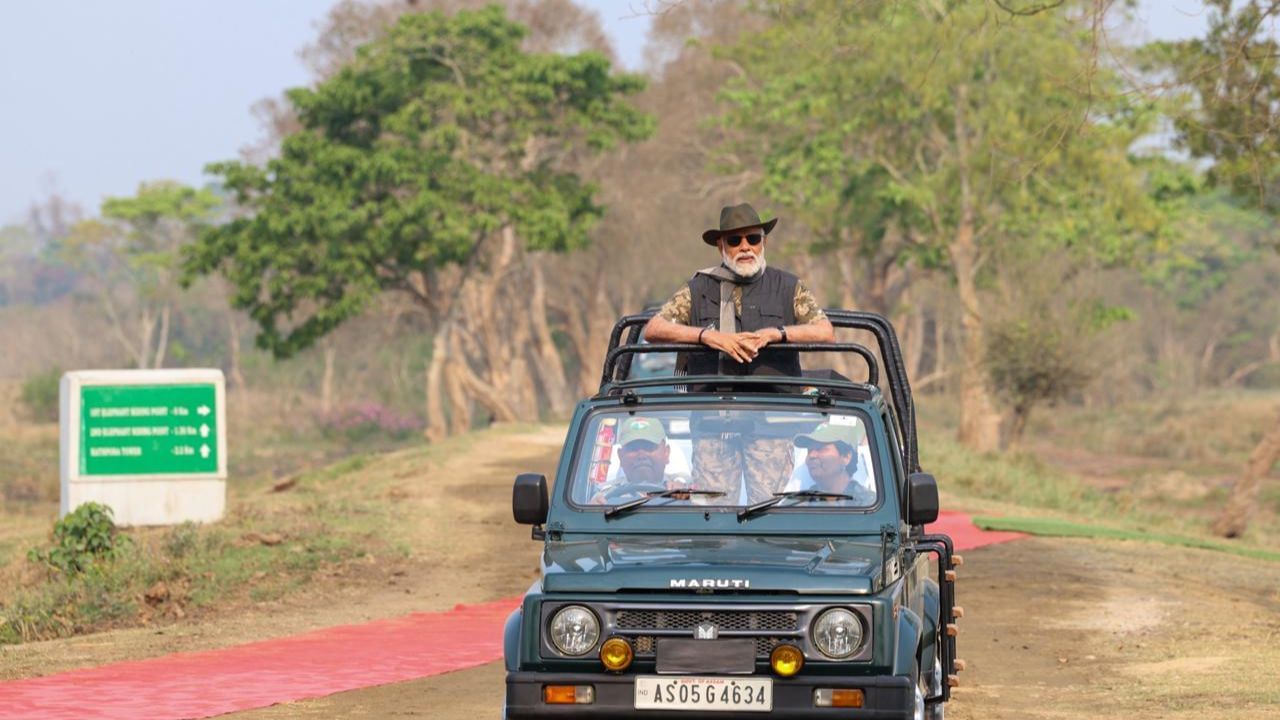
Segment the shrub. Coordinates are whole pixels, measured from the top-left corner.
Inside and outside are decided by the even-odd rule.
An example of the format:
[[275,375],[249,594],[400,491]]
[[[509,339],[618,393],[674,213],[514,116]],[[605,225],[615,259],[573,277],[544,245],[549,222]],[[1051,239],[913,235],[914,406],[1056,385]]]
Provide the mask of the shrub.
[[59,388],[62,371],[56,367],[28,378],[23,384],[21,392],[21,400],[26,409],[28,415],[32,420],[46,422],[54,422],[58,421],[59,405]]
[[111,508],[93,501],[81,505],[72,512],[55,522],[52,534],[53,545],[49,548],[33,548],[28,553],[28,559],[69,576],[84,572],[98,560],[114,558],[122,547],[128,542],[128,538],[119,534],[113,522]]
[[360,441],[379,436],[400,439],[406,438],[423,427],[423,422],[415,416],[401,414],[378,403],[368,402],[343,408],[327,416],[321,418],[321,429],[324,434],[331,437],[343,437],[350,441]]

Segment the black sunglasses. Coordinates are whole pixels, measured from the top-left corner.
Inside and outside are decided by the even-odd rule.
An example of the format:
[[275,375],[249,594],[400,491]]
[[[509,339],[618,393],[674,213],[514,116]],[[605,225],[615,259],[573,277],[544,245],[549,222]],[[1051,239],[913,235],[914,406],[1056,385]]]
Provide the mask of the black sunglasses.
[[760,233],[752,233],[745,235],[728,235],[723,238],[728,247],[738,247],[744,239],[752,246],[757,246],[763,241],[764,235]]

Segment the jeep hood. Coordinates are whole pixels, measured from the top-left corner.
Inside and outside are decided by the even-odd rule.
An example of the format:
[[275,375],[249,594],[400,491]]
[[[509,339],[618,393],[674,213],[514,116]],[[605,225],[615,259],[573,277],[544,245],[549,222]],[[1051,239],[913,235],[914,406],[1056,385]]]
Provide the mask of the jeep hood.
[[548,592],[674,591],[679,592],[780,592],[806,594],[870,594],[876,586],[881,569],[881,549],[877,542],[769,536],[739,537],[716,537],[620,536],[549,542],[543,556],[543,588]]

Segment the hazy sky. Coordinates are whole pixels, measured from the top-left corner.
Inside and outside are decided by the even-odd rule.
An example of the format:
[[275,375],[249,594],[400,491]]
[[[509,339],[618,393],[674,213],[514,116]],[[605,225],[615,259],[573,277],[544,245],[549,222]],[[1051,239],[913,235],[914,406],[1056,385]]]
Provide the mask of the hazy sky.
[[[335,0],[26,0],[0,1],[0,225],[20,221],[31,204],[55,190],[94,214],[103,197],[131,194],[145,180],[174,179],[195,185],[206,181],[201,169],[207,162],[235,157],[239,149],[262,136],[250,109],[253,103],[309,80],[296,52],[315,37],[316,25]],[[623,64],[638,70],[649,22],[643,0],[578,0],[599,11]],[[1141,0],[1139,16],[1154,39],[1197,35],[1206,21],[1199,0]]]

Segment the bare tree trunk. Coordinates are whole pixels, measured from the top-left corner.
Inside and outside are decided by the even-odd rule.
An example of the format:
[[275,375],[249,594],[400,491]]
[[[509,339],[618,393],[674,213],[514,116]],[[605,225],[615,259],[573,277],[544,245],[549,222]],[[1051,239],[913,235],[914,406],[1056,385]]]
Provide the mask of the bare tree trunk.
[[1233,385],[1243,382],[1249,375],[1267,365],[1280,362],[1280,331],[1269,337],[1268,347],[1269,351],[1267,358],[1250,362],[1236,369],[1225,382],[1226,385]]
[[933,374],[941,375],[948,372],[947,361],[946,325],[941,318],[937,318],[934,327],[934,354],[935,360]]
[[536,255],[531,256],[532,286],[529,307],[535,341],[535,363],[552,414],[557,417],[565,417],[572,407],[567,381],[562,360],[554,342],[547,319],[547,310],[545,280],[541,256]]
[[1011,452],[1019,450],[1032,409],[1032,405],[1018,405],[1013,408],[1010,428],[1007,440],[1006,450]]
[[445,368],[445,385],[449,400],[449,432],[454,435],[465,433],[471,429],[473,419],[471,403],[463,387],[456,361],[450,361]]
[[245,381],[242,373],[241,362],[240,334],[234,311],[228,309],[227,316],[229,357],[228,361],[232,387],[241,390],[245,388]]
[[323,370],[321,382],[321,414],[327,416],[332,412],[334,395],[333,389],[336,354],[336,345],[332,338],[326,337],[322,344],[323,358]]
[[[845,241],[846,247],[835,252],[834,257],[840,278],[839,304],[842,309],[866,309],[859,305],[854,290],[857,285],[855,266],[857,257],[856,248],[851,246],[852,240],[846,233]],[[846,377],[856,380],[861,379],[859,373],[864,362],[855,359],[853,355],[848,353],[839,353],[833,359],[833,368]]]
[[971,449],[981,452],[993,452],[999,450],[999,427],[1000,419],[991,396],[983,366],[984,344],[984,325],[977,288],[978,257],[975,212],[969,175],[968,154],[969,128],[966,122],[967,86],[960,84],[955,87],[955,113],[953,118],[958,159],[961,206],[960,219],[948,249],[955,274],[962,307],[962,325],[965,331],[963,364],[961,372],[961,412],[959,434],[960,442]]
[[152,367],[157,369],[163,366],[167,350],[167,344],[170,331],[171,306],[166,303],[161,312],[159,333],[158,333],[156,350]]
[[431,349],[431,359],[426,370],[426,409],[426,427],[423,435],[430,442],[439,442],[448,436],[450,430],[444,407],[444,371],[449,352],[449,339],[452,329],[452,322],[446,318],[437,326]]
[[149,369],[150,356],[156,323],[156,319],[149,311],[144,309],[139,320],[139,342],[136,348],[134,360],[138,369]]
[[513,422],[519,419],[515,411],[499,391],[476,376],[465,363],[459,362],[454,364],[460,384],[484,407],[489,411],[495,422]]
[[961,246],[952,248],[952,261],[956,266],[956,284],[964,314],[960,324],[964,329],[964,358],[961,362],[960,375],[960,442],[972,450],[991,452],[1000,449],[1000,418],[987,385],[987,377],[983,370],[983,321],[978,309],[978,293],[973,271],[972,255]]
[[1226,505],[1213,526],[1214,532],[1225,537],[1238,537],[1244,533],[1248,525],[1256,500],[1260,483],[1280,458],[1280,420],[1276,425],[1266,434],[1250,454],[1242,475],[1233,486]]
[[956,277],[962,312],[962,326],[965,332],[960,382],[960,424],[958,438],[968,448],[981,452],[993,452],[999,449],[999,427],[1000,419],[991,396],[984,371],[984,327],[976,285],[976,251],[971,223],[962,222],[949,249]]
[[908,378],[918,378],[922,368],[925,337],[925,316],[922,307],[917,303],[910,303],[908,318],[906,325],[903,351],[905,356],[905,361]]

